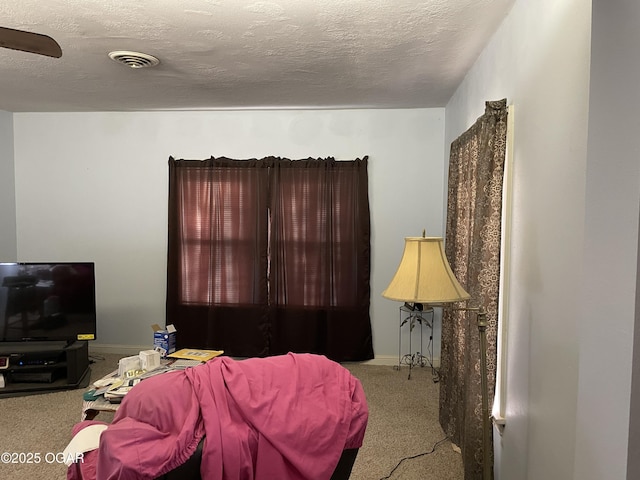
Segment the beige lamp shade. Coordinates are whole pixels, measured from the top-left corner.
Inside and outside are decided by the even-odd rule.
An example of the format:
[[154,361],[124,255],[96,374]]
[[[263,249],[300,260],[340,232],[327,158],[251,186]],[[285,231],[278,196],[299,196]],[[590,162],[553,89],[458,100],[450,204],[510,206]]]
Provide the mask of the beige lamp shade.
[[414,303],[445,303],[467,300],[471,297],[462,287],[456,279],[446,258],[443,246],[443,239],[439,237],[406,237],[403,255],[400,264],[394,276],[386,290],[382,293],[383,297],[393,300]]

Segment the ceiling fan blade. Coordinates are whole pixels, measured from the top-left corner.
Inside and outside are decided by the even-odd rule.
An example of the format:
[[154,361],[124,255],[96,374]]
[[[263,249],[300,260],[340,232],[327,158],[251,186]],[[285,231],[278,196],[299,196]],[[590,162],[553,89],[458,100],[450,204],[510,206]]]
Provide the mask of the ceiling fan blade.
[[46,35],[18,30],[2,27],[0,27],[0,47],[22,51],[58,58],[62,56],[62,51],[60,45],[52,38]]

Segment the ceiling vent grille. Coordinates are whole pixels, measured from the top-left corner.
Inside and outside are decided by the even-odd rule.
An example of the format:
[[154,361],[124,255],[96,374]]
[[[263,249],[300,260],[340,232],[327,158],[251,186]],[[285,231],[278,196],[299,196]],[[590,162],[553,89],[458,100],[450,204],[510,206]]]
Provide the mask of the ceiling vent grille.
[[131,68],[139,68],[152,67],[157,65],[161,62],[155,57],[144,53],[129,51],[114,51],[109,53],[109,57],[113,60],[128,66]]

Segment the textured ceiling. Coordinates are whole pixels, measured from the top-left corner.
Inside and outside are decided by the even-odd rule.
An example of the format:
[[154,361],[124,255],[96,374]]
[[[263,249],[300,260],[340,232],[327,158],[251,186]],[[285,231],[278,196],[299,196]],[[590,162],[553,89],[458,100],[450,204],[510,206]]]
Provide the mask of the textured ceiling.
[[[60,59],[0,48],[0,111],[119,111],[169,109],[281,108],[362,108],[441,107],[445,105],[515,0],[101,0],[1,0],[0,5],[0,26],[52,35],[64,52]],[[111,60],[107,54],[114,50],[133,50],[157,56],[161,63],[155,68],[132,69]]]

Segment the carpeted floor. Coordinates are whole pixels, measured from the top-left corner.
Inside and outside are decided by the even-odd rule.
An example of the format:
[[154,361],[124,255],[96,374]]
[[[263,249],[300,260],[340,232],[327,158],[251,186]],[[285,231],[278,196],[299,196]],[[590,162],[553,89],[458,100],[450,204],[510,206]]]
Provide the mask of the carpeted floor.
[[360,451],[352,472],[351,480],[375,480],[385,478],[403,458],[421,454],[432,450],[437,443],[443,440],[432,453],[403,461],[389,478],[407,480],[460,480],[464,477],[461,456],[453,450],[452,445],[446,438],[438,422],[438,402],[439,391],[438,384],[432,382],[431,368],[413,368],[411,380],[407,379],[407,366],[400,372],[389,366],[377,366],[357,364],[344,365],[363,383],[370,411],[369,422],[363,446]]
[[[386,478],[402,459],[430,451],[438,444],[432,453],[401,462],[389,479],[415,480],[461,480],[463,476],[462,461],[448,440],[437,444],[446,437],[438,423],[438,384],[433,383],[430,368],[414,368],[411,380],[407,380],[407,370],[397,371],[393,367],[356,364],[345,364],[347,368],[361,380],[366,393],[370,411],[370,416],[364,444],[359,453],[351,476],[351,480],[376,480]],[[72,426],[81,419],[82,390],[74,390],[40,395],[0,399],[0,456],[4,452],[23,453],[18,463],[0,463],[0,479],[65,479],[66,467],[57,461],[56,455],[62,452],[69,440]],[[117,362],[121,355],[106,355],[98,358],[92,366],[92,380],[98,379],[117,368]],[[112,414],[102,412],[96,419],[107,421],[112,420]],[[30,458],[33,463],[19,463]]]

